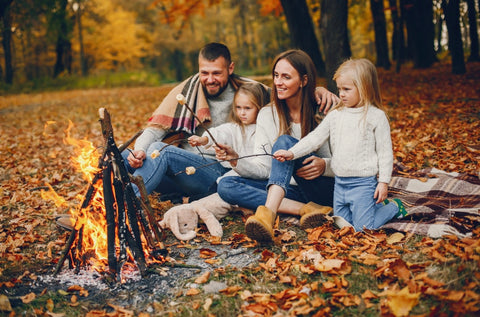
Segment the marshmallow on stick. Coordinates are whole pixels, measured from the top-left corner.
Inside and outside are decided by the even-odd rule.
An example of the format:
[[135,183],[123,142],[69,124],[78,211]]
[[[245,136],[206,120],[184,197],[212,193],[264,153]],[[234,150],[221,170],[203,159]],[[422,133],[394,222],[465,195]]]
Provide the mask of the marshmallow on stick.
[[178,94],[176,97],[176,99],[180,105],[184,105],[192,114],[194,117],[199,123],[202,128],[207,132],[211,139],[214,144],[218,147],[220,147],[213,136],[208,129],[203,123],[196,115],[194,112],[187,103],[187,101],[184,95],[182,94]]

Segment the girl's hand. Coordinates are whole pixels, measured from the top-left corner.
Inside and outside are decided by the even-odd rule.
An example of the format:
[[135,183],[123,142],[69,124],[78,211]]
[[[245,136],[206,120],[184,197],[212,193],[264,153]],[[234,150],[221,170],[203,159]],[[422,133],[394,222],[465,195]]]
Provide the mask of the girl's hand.
[[293,159],[293,154],[291,151],[285,150],[277,150],[273,155],[274,158],[281,162],[285,162],[284,161]]
[[143,162],[146,158],[146,153],[142,150],[135,150],[131,152],[130,152],[127,158],[127,162],[128,161],[130,166],[134,168],[140,168],[143,164]]
[[202,146],[207,144],[208,142],[208,138],[206,137],[201,137],[196,135],[192,135],[192,136],[188,138],[188,142],[192,147],[197,146]]
[[374,199],[378,199],[376,201],[376,203],[380,203],[387,199],[388,193],[388,184],[379,182],[376,188],[374,195]]
[[236,167],[237,163],[236,159],[239,157],[238,155],[233,148],[227,145],[223,144],[219,144],[212,147],[215,149],[216,157],[218,160],[229,161],[232,167]]
[[327,88],[321,87],[316,87],[315,92],[315,96],[317,103],[320,107],[319,108],[319,112],[322,112],[326,114],[330,108],[340,102],[340,101],[339,97],[326,89]]
[[297,173],[297,176],[301,177],[307,180],[311,180],[316,178],[320,176],[325,172],[326,164],[325,160],[316,156],[311,156],[307,157],[302,163],[304,166],[298,169],[296,175]]

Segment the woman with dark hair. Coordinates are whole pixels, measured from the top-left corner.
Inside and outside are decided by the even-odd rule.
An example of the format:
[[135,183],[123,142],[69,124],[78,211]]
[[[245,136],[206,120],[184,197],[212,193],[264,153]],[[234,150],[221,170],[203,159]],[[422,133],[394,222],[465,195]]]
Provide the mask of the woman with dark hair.
[[[273,86],[272,91],[272,102],[261,110],[258,115],[255,136],[255,152],[258,156],[238,160],[235,168],[240,176],[222,178],[218,185],[218,193],[226,202],[256,211],[255,215],[249,218],[246,223],[246,234],[254,240],[269,242],[273,241],[273,226],[277,212],[301,216],[300,225],[304,228],[316,227],[325,221],[325,216],[331,212],[332,208],[323,205],[332,206],[334,182],[333,174],[329,166],[331,154],[327,144],[317,151],[295,161],[279,162],[268,155],[280,149],[288,149],[316,127],[320,118],[315,95],[316,75],[314,63],[306,53],[300,50],[288,50],[277,56],[272,67]],[[230,149],[219,149],[216,157],[222,156],[228,159],[239,157]]]

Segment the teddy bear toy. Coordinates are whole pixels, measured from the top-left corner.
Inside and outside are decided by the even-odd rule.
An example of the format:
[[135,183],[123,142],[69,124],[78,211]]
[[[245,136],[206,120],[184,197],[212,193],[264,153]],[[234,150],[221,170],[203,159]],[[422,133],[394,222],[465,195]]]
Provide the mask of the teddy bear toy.
[[183,204],[175,206],[170,209],[165,213],[163,218],[158,224],[163,228],[169,228],[176,237],[180,240],[189,240],[195,238],[199,218],[205,223],[211,235],[222,238],[223,230],[219,220],[227,215],[227,213],[233,209],[233,206],[223,201],[217,193],[216,193],[187,204]]

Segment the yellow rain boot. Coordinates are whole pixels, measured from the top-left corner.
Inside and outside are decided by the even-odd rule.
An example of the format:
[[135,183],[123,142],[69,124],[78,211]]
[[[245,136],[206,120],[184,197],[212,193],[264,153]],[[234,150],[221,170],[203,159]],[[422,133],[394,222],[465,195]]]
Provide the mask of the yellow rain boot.
[[323,225],[326,222],[333,219],[329,216],[332,212],[333,208],[332,207],[319,205],[313,202],[309,202],[300,209],[300,226],[302,229],[313,228]]
[[255,215],[252,216],[247,219],[245,226],[246,233],[248,237],[259,242],[265,242],[269,243],[273,242],[273,235],[274,237],[273,229],[274,221],[276,215],[268,208],[264,206],[259,206],[256,211]]

